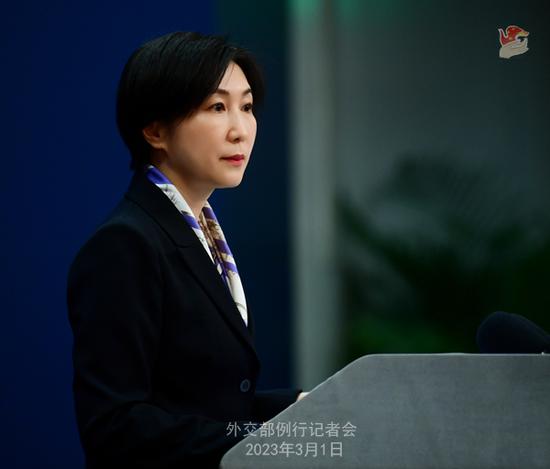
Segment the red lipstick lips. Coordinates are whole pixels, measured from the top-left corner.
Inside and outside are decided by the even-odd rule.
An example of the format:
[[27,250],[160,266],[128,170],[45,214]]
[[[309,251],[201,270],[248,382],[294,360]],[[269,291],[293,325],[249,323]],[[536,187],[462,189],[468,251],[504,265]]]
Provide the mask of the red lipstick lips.
[[243,163],[244,159],[244,155],[240,154],[237,154],[235,155],[230,156],[226,157],[222,157],[222,159],[234,165],[239,165]]
[[222,157],[222,159],[241,160],[244,159],[244,155],[240,154],[236,154],[234,155],[229,156],[225,157]]

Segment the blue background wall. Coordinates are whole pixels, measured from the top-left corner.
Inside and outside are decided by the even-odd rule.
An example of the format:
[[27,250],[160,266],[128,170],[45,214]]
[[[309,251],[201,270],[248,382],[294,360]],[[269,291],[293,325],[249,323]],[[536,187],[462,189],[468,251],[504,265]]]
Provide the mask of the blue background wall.
[[[270,90],[250,168],[242,187],[233,191],[220,191],[211,199],[235,253],[259,328],[258,346],[263,365],[259,388],[289,386],[289,323],[287,269],[286,196],[285,131],[282,122],[284,103],[277,95],[283,86],[284,68],[282,61],[282,6],[271,6],[270,28],[275,37],[256,40],[267,20],[256,20],[245,35],[234,34],[252,24],[251,16],[260,12],[248,7],[246,14],[231,16],[237,9],[228,10],[213,0],[200,2],[160,1],[155,3],[125,0],[116,2],[18,2],[4,8],[1,37],[3,166],[1,188],[3,261],[1,299],[2,303],[0,405],[2,466],[8,468],[81,468],[83,461],[73,412],[71,354],[72,339],[65,306],[65,286],[67,269],[78,248],[119,199],[130,180],[129,156],[116,131],[114,108],[116,86],[123,66],[131,51],[148,39],[175,30],[193,30],[209,33],[232,33],[230,37],[265,58]],[[256,231],[244,227],[259,207],[266,210],[258,219]],[[265,261],[275,266],[266,273],[261,267]]]

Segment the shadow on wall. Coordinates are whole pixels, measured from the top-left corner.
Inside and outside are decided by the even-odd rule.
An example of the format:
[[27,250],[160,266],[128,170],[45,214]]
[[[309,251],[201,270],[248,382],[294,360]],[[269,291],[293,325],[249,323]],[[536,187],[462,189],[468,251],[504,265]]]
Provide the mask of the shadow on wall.
[[475,333],[479,322],[490,312],[500,310],[522,314],[549,330],[550,303],[550,227],[546,218],[534,208],[526,206],[514,190],[505,188],[487,171],[457,167],[456,158],[405,155],[389,180],[364,207],[353,206],[341,197],[338,201],[339,224],[343,249],[339,256],[344,302],[343,306],[348,315],[346,325],[347,361],[368,353],[413,353],[476,352]]

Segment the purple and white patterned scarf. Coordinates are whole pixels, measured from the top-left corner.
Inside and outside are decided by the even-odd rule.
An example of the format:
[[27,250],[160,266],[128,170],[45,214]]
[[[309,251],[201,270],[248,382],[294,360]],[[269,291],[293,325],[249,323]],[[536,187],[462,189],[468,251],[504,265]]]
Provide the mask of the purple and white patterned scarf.
[[210,204],[206,202],[197,221],[192,211],[182,195],[171,181],[155,166],[149,165],[146,170],[146,175],[149,180],[162,190],[162,191],[173,203],[193,230],[211,259],[228,288],[245,324],[248,325],[247,306],[242,284],[235,261],[220,225]]

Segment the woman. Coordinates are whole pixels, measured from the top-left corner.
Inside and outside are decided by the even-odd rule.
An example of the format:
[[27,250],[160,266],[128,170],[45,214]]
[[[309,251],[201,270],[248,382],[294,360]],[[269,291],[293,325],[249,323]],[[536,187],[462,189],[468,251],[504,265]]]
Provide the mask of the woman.
[[256,133],[256,122],[253,109],[262,99],[262,82],[259,68],[246,50],[228,44],[223,38],[178,31],[147,42],[132,54],[121,75],[117,99],[117,125],[131,155],[134,174],[128,191],[111,214],[79,251],[70,269],[68,281],[68,310],[73,333],[74,391],[77,420],[88,468],[150,468],[217,467],[222,455],[248,433],[305,395],[300,389],[255,390],[261,366],[253,344],[254,324],[234,258],[208,200],[215,188],[235,187],[240,183],[252,152]]

